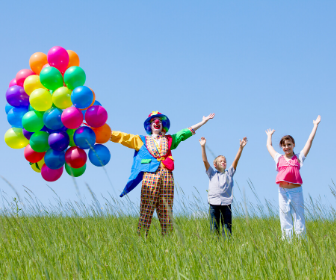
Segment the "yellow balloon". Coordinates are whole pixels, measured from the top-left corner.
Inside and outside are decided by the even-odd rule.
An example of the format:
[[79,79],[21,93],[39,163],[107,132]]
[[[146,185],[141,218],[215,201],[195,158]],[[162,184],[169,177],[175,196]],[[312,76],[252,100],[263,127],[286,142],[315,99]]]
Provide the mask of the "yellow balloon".
[[38,75],[31,75],[26,78],[24,82],[24,88],[25,92],[29,95],[36,89],[42,88],[45,89],[45,87],[41,84],[40,79]]
[[38,88],[40,89],[35,89],[31,94],[29,99],[30,103],[30,104],[35,110],[40,111],[45,111],[51,108],[52,106],[52,96],[48,90],[44,88]]
[[71,90],[66,87],[61,87],[59,88],[53,92],[52,97],[52,101],[56,107],[57,107],[61,109],[65,109],[72,106],[71,96],[72,90]]
[[42,166],[44,165],[44,162],[45,164],[44,157],[43,159],[36,163],[30,163],[32,169],[36,172],[41,173]]
[[11,128],[6,132],[4,137],[6,144],[10,147],[14,149],[20,149],[25,147],[29,144],[29,140],[25,138],[24,134],[23,136],[22,128],[18,128],[12,127],[14,128]]

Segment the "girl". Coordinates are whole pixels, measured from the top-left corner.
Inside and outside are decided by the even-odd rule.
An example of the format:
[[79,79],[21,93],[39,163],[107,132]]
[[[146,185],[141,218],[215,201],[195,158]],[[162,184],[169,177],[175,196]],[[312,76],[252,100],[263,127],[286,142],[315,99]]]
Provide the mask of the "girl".
[[280,221],[283,238],[291,238],[293,233],[293,218],[294,220],[294,230],[296,235],[305,234],[304,204],[302,190],[302,180],[299,171],[310,149],[317,130],[317,128],[321,120],[319,115],[316,120],[313,121],[314,127],[302,151],[298,154],[294,154],[295,141],[292,136],[288,135],[284,136],[280,141],[280,146],[285,154],[281,155],[275,151],[272,145],[272,136],[275,130],[270,129],[266,130],[267,138],[267,148],[270,154],[275,161],[276,165],[276,169],[278,172],[276,179],[276,183],[279,184],[279,199]]

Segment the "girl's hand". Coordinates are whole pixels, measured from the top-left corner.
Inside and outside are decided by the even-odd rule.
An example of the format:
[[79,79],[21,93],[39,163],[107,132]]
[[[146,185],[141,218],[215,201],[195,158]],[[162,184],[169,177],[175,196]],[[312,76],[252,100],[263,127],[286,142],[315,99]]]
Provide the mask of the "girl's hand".
[[319,124],[321,120],[321,116],[319,114],[317,118],[317,119],[313,121],[314,126],[315,125],[318,125]]
[[215,114],[213,113],[208,116],[206,118],[204,115],[202,121],[204,125],[208,120],[209,120],[214,118]]
[[243,140],[240,140],[240,147],[243,148],[244,148],[244,147],[247,143],[248,142],[247,137],[244,137]]
[[268,129],[264,132],[266,132],[267,136],[272,136],[275,131],[274,129]]
[[206,143],[206,139],[203,137],[201,137],[201,139],[199,141],[202,147],[204,147]]

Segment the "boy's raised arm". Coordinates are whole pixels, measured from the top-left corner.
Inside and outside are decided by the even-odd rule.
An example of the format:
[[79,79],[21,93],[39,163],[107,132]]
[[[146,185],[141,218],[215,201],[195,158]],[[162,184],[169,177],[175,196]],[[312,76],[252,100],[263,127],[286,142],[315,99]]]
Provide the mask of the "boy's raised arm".
[[207,140],[203,137],[201,137],[201,139],[199,141],[202,148],[202,159],[206,169],[207,172],[208,170],[210,166],[210,165],[207,159],[205,147],[206,141]]
[[241,154],[243,150],[243,149],[247,143],[247,137],[244,137],[243,140],[240,140],[240,144],[239,149],[234,160],[232,164],[232,167],[236,170],[237,165],[240,158]]
[[309,152],[310,148],[311,148],[312,144],[314,138],[319,124],[321,120],[321,116],[319,115],[316,120],[313,121],[314,126],[312,131],[302,151],[305,157],[306,157]]

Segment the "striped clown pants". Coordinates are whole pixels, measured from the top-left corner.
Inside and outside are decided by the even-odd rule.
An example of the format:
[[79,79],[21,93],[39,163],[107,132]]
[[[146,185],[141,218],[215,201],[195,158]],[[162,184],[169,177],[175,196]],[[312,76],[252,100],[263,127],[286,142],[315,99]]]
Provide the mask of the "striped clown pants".
[[172,172],[165,168],[161,167],[154,173],[144,173],[143,177],[141,193],[140,216],[138,227],[138,234],[144,232],[147,236],[151,223],[155,208],[160,222],[162,234],[163,235],[167,234],[167,232],[171,232],[173,228],[173,218],[172,213],[174,194],[174,182]]

